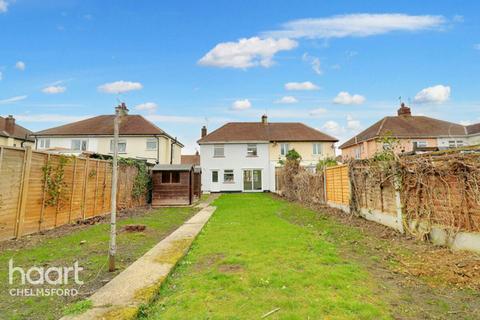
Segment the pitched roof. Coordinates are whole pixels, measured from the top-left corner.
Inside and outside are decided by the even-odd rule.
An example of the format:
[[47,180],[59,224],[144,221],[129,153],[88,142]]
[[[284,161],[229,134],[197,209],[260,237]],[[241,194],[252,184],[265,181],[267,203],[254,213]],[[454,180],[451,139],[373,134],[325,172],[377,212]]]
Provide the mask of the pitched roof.
[[152,171],[188,171],[192,170],[193,166],[190,164],[156,164],[152,169]]
[[6,130],[6,120],[5,118],[0,116],[0,136],[6,137],[10,137],[18,139],[25,140],[27,135],[27,140],[32,141],[36,141],[29,135],[33,134],[33,132],[17,124],[14,125],[14,129],[13,134],[8,133]]
[[357,144],[357,143],[373,139],[389,133],[398,138],[431,138],[445,136],[462,136],[467,134],[467,130],[464,126],[454,123],[427,117],[423,116],[416,116],[405,115],[401,116],[391,116],[385,117],[349,140],[342,144],[339,148],[342,149]]
[[197,141],[199,144],[217,142],[260,141],[320,141],[337,142],[337,139],[301,123],[272,123],[250,122],[230,122],[221,127]]
[[181,155],[181,164],[187,164],[196,165],[200,165],[200,156],[199,154],[196,154],[192,155]]
[[[86,135],[90,136],[95,135],[113,135],[113,126],[115,115],[101,115],[98,116],[79,121],[56,127],[40,131],[33,134],[36,136],[65,136]],[[157,126],[140,115],[126,115],[121,118],[119,129],[120,135],[164,135],[174,139]]]
[[476,134],[480,133],[480,123],[475,124],[471,125],[470,125],[466,127],[467,129],[468,134]]

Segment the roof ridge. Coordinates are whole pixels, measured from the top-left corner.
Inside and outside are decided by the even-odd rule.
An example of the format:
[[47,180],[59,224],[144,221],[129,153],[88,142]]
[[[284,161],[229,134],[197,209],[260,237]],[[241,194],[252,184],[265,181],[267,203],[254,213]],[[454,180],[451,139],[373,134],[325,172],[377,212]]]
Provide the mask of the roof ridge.
[[382,121],[378,130],[377,131],[376,136],[379,136],[381,131],[382,130],[386,120],[389,117],[385,117],[380,121]]

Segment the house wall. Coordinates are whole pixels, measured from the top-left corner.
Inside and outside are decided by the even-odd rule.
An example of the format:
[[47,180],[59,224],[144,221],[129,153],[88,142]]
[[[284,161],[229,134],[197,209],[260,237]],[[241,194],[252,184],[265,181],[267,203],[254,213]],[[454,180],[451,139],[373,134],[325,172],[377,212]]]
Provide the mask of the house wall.
[[[13,138],[9,137],[0,137],[0,146],[5,146],[21,148],[23,140]],[[26,146],[32,146],[35,144],[32,142],[26,142],[22,145],[25,147]]]
[[[110,142],[113,138],[112,136],[94,137],[47,137],[37,138],[37,140],[46,138],[50,140],[50,149],[55,148],[60,148],[71,149],[72,139],[84,139],[88,140],[87,151],[103,154],[111,154],[110,147]],[[126,141],[126,153],[120,153],[120,157],[126,157],[142,159],[147,159],[148,162],[154,163],[157,159],[157,150],[147,150],[146,143],[148,138],[153,138],[153,136],[145,136],[141,137],[131,136],[120,136],[120,140]],[[170,163],[170,145],[172,140],[166,137],[162,136],[158,137],[160,154],[159,163],[164,164]],[[173,162],[175,165],[180,163],[181,146],[175,144]],[[42,150],[39,145],[37,142],[37,149]],[[82,152],[72,152],[73,154]]]
[[469,146],[470,145],[479,145],[480,143],[480,134],[474,134],[476,135],[471,135],[468,139]]
[[[243,169],[258,169],[262,170],[262,190],[270,190],[270,185],[271,177],[269,167],[269,147],[268,143],[261,143],[257,144],[257,157],[247,157],[247,143],[240,143],[238,144],[224,144],[224,157],[219,158],[214,156],[214,144],[204,144],[200,145],[202,176],[202,191],[206,192],[219,191],[243,191]],[[234,170],[234,183],[223,183],[224,170]],[[212,184],[212,170],[219,170],[219,181],[217,185],[218,189]]]
[[[368,141],[365,141],[355,145],[347,147],[342,149],[342,157],[345,159],[355,159],[356,149],[363,145],[363,150],[361,153],[361,159],[371,158],[375,153],[383,150],[383,144],[378,142],[377,140],[372,140]],[[402,139],[398,139],[399,144],[396,146],[395,151],[396,153],[409,152],[413,150],[413,142],[418,141],[427,141],[427,147],[438,147],[438,139],[434,138],[412,138],[404,139],[400,138]]]

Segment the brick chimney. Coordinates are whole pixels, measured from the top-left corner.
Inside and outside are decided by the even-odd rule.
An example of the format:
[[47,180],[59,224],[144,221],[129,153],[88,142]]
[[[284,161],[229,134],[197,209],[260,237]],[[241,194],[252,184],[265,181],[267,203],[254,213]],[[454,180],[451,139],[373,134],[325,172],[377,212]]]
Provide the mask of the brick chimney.
[[402,102],[400,107],[397,112],[398,114],[398,116],[411,116],[411,111],[410,107],[408,107]]
[[202,126],[201,131],[201,138],[205,137],[207,134],[207,130],[206,126]]
[[129,110],[124,102],[123,102],[120,104],[115,108],[116,112],[118,112],[121,116],[128,115],[128,112]]
[[261,121],[263,124],[267,124],[268,122],[268,116],[264,114],[263,116],[262,114]]
[[6,118],[5,119],[5,130],[9,135],[13,135],[13,134],[15,130],[15,117],[14,119],[12,115],[10,115]]

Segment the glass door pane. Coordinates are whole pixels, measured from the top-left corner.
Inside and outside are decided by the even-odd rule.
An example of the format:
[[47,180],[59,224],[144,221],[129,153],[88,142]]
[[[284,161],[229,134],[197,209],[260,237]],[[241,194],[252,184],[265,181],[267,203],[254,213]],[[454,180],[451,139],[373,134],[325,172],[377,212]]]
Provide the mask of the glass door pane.
[[253,170],[253,190],[262,190],[262,174],[261,170]]
[[244,170],[244,190],[247,191],[251,191],[252,189],[252,171],[250,170]]

